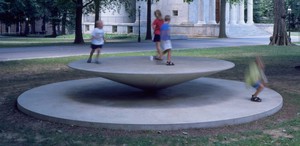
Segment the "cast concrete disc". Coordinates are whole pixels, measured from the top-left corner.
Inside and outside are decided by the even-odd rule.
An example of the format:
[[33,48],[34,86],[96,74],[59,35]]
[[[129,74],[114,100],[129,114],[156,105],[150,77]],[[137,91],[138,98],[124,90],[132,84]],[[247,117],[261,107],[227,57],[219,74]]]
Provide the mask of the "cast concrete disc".
[[208,78],[202,78],[191,81],[169,88],[155,92],[148,92],[105,79],[101,78],[91,78],[87,79],[75,80],[50,84],[38,87],[25,92],[17,99],[18,108],[25,113],[34,117],[55,122],[81,126],[131,130],[169,130],[193,128],[203,128],[237,124],[249,122],[271,115],[280,110],[283,104],[283,100],[280,94],[268,88],[264,89],[260,95],[262,102],[254,102],[250,101],[250,96],[255,90],[252,88],[247,88],[243,82],[229,80]]
[[150,60],[150,56],[132,56],[128,57],[109,57],[100,59],[101,64],[89,63],[85,62],[88,60],[81,60],[73,62],[69,64],[70,67],[75,69],[98,73],[99,76],[105,78],[121,83],[145,90],[156,90],[166,88],[172,86],[191,80],[229,69],[234,67],[234,63],[228,61],[211,58],[197,57],[182,57],[176,56],[172,57],[172,61],[176,64],[173,66],[166,66],[164,61],[156,61]]

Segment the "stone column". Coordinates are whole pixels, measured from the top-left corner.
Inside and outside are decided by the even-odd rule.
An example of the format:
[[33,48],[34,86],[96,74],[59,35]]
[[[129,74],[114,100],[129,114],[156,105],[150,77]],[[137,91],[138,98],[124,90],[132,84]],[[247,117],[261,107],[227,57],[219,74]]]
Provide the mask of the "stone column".
[[135,6],[136,12],[136,16],[134,24],[135,22],[137,25],[139,20],[138,15],[138,9],[140,5],[141,9],[140,7],[141,12],[140,15],[140,19],[141,23],[145,23],[147,20],[147,3],[143,1],[137,1],[136,4],[136,8]]
[[229,22],[230,18],[230,5],[228,1],[226,3],[226,24],[229,24],[230,20]]
[[139,18],[138,9],[140,5],[139,6],[138,2],[136,2],[136,7],[135,8],[136,10],[135,14],[136,18],[135,16],[135,22],[133,22],[137,24],[139,20]]
[[231,6],[230,15],[230,24],[232,25],[236,25],[237,23],[237,5],[236,4],[232,4]]
[[198,9],[199,7],[198,12],[198,20],[197,24],[205,24],[206,23],[205,21],[205,17],[204,13],[205,15],[204,6],[204,0],[199,0],[198,3]]
[[253,0],[247,0],[247,24],[253,24],[254,23],[253,20]]
[[212,24],[216,24],[216,0],[209,0],[209,22],[207,23]]
[[239,19],[238,23],[242,25],[245,24],[244,17],[244,0],[241,0],[239,6]]

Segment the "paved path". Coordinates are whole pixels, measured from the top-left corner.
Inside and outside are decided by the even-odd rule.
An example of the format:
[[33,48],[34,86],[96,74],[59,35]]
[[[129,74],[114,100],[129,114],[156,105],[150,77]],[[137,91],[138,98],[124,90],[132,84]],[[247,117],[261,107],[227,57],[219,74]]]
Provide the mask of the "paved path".
[[[33,47],[11,48],[0,48],[0,61],[19,60],[26,59],[41,58],[60,57],[82,55],[87,55],[90,50],[88,45],[72,45],[66,46],[57,46]],[[175,49],[198,48],[222,47],[237,46],[260,45],[266,45],[270,42],[268,37],[253,37],[251,38],[230,38],[226,39],[208,38],[193,39],[183,40],[172,40],[174,50]],[[110,43],[108,43],[104,46],[103,53],[114,53],[126,52],[149,51],[155,51],[153,42],[149,41],[144,41],[140,43],[134,42]],[[294,36],[293,41],[300,42],[300,38]]]

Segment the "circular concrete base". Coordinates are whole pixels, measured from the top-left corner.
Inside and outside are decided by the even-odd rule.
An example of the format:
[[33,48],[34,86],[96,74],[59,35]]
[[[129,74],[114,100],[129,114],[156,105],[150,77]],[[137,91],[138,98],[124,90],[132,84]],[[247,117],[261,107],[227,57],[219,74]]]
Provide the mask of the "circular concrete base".
[[192,128],[198,128],[222,126],[249,122],[271,115],[280,110],[283,104],[283,100],[280,94],[270,89],[266,88],[260,95],[262,102],[258,103],[250,101],[250,95],[254,92],[254,88],[247,88],[243,82],[219,79],[205,78],[198,79],[169,88],[155,92],[147,92],[102,78],[91,78],[89,79],[76,80],[50,84],[35,88],[24,93],[18,98],[18,108],[25,113],[34,117],[51,121],[75,125],[115,129],[136,130],[170,130]]

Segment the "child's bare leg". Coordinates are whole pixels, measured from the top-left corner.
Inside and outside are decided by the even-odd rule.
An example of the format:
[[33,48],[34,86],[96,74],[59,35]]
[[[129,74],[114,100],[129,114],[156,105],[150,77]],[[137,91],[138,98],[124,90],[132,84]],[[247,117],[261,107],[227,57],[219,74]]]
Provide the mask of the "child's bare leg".
[[255,97],[257,97],[259,93],[263,90],[264,86],[265,85],[261,84],[260,85],[256,91],[253,95]]
[[171,59],[171,50],[169,48],[167,52],[168,53],[167,55],[167,59],[170,63]]
[[169,53],[167,55],[167,61],[166,65],[170,66],[171,64],[171,66],[176,65],[172,62],[171,61],[171,49],[167,49],[165,52],[165,53]]
[[88,59],[88,63],[90,63],[92,59],[93,54],[95,50],[93,49],[91,49],[90,55]]
[[162,55],[160,47],[160,42],[156,42],[157,56],[158,57],[161,59],[162,59]]
[[96,57],[98,61],[100,53],[100,48],[97,48],[96,50],[97,52],[97,54]]
[[99,63],[100,50],[100,48],[97,48],[96,51],[97,55],[96,56],[96,63]]

